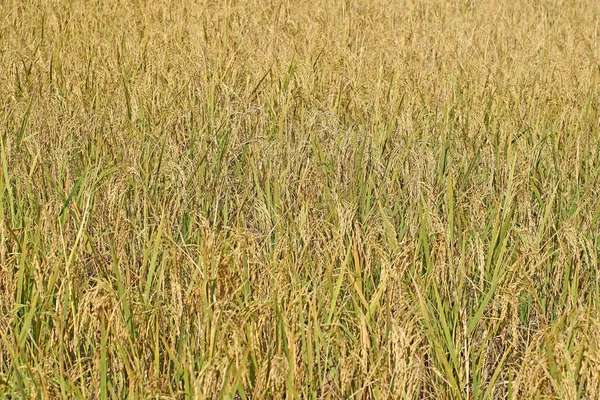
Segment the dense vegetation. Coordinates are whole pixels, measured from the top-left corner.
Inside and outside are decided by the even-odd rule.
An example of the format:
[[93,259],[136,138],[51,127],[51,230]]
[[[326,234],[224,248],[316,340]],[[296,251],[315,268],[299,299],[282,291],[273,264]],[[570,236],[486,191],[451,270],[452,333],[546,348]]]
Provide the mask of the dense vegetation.
[[600,181],[599,1],[546,0],[284,1],[101,0],[3,0],[0,9],[0,398],[410,398],[452,399],[531,398],[600,398]]

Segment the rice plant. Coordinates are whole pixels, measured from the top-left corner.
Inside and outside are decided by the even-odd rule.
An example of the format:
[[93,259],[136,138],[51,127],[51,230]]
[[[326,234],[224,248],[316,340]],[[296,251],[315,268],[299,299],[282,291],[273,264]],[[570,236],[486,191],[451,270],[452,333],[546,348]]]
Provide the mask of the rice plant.
[[330,1],[230,0],[221,1],[163,0],[2,0],[0,8],[0,398],[47,399],[283,399],[595,399],[600,397],[600,96],[599,1],[387,0]]

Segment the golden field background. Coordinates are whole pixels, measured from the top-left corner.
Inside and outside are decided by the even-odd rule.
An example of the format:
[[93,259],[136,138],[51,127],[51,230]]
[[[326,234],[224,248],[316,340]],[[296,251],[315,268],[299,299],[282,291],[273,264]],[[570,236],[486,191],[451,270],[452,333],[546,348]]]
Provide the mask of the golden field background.
[[5,0],[0,3],[0,397],[5,398],[157,398],[592,399],[600,397],[599,253],[600,249],[599,25],[600,3],[593,1],[378,1],[129,1]]

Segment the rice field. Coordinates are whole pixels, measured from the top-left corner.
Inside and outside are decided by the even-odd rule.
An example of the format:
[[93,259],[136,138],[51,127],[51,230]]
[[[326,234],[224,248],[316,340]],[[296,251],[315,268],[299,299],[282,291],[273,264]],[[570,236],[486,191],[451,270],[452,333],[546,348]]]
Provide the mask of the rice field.
[[600,53],[599,32],[600,2],[563,0],[288,0],[4,0],[0,2],[0,399],[600,399]]

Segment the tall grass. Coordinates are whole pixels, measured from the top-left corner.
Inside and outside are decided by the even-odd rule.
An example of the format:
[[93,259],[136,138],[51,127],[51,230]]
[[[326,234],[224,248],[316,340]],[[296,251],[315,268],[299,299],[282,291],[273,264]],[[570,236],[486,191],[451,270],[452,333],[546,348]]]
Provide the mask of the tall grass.
[[599,311],[600,181],[598,1],[440,1],[285,1],[3,0],[0,9],[0,398],[281,398],[456,399],[535,398],[592,399],[600,397],[600,315]]

